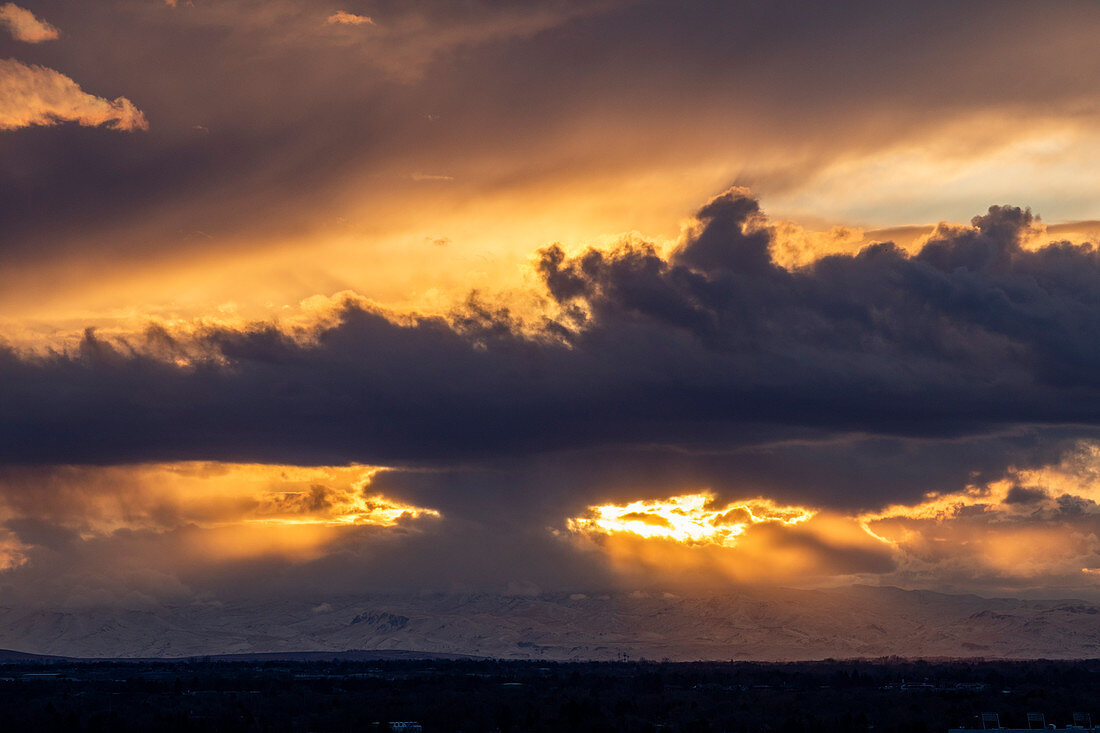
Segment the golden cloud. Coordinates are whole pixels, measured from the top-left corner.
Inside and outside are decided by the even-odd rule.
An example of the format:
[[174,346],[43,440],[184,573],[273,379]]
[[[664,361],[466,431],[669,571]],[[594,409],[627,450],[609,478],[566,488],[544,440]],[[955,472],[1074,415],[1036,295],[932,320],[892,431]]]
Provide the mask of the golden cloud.
[[110,129],[123,131],[148,130],[148,123],[143,113],[128,99],[121,97],[111,101],[84,92],[75,81],[57,71],[37,65],[26,65],[13,59],[0,59],[0,130],[10,130],[33,126],[47,126],[65,122],[73,122],[85,126],[105,126]]
[[1006,478],[986,484],[969,486],[959,492],[929,493],[922,502],[912,505],[894,505],[879,511],[860,514],[858,522],[869,535],[893,546],[911,577],[998,578],[1018,582],[1095,573],[1089,569],[1100,565],[1100,444],[1082,441],[1077,450],[1056,464],[1036,469],[1011,471]]
[[1013,470],[1001,480],[969,486],[958,492],[931,492],[915,504],[892,505],[877,511],[849,513],[782,505],[763,498],[722,504],[706,493],[687,494],[660,500],[591,506],[584,515],[567,520],[568,538],[605,556],[620,575],[639,579],[659,577],[668,582],[711,582],[716,579],[816,584],[844,578],[917,587],[939,587],[956,582],[993,592],[1059,580],[1067,586],[1100,575],[1100,443],[1083,442],[1059,463],[1035,469]]
[[624,506],[606,505],[591,507],[586,515],[569,519],[567,525],[571,531],[586,534],[604,534],[629,533],[640,537],[668,539],[689,544],[710,544],[733,547],[749,525],[764,522],[776,522],[788,525],[800,524],[814,516],[814,512],[800,507],[781,507],[766,499],[756,499],[719,506],[710,494],[698,493],[671,497],[664,500],[632,502]]
[[355,26],[364,25],[374,25],[372,17],[352,13],[341,10],[334,13],[327,18],[327,22],[330,24],[351,25]]
[[[0,473],[0,526],[17,526],[29,522],[73,533],[85,542],[110,537],[120,532],[183,537],[192,552],[212,561],[271,554],[303,559],[316,556],[330,541],[353,528],[410,529],[416,522],[442,518],[435,509],[411,505],[370,490],[371,482],[383,468],[364,466],[306,467],[277,465],[186,462],[129,466],[63,466],[46,469],[8,468]],[[11,534],[0,533],[0,570],[22,563],[29,547]]]
[[6,26],[8,30],[16,40],[29,43],[37,43],[57,39],[60,35],[60,31],[50,24],[35,17],[32,12],[9,2],[0,6],[0,26]]
[[604,556],[619,576],[629,582],[648,583],[658,578],[663,585],[710,587],[719,582],[819,582],[830,577],[887,571],[892,568],[891,547],[866,535],[852,518],[797,506],[784,506],[763,497],[721,504],[710,493],[694,493],[651,501],[640,500],[621,505],[610,504],[590,507],[584,515],[567,520],[567,536],[582,548]]
[[333,488],[320,484],[311,484],[308,489],[279,493],[265,497],[255,511],[257,516],[249,520],[269,524],[299,525],[308,524],[333,526],[366,525],[385,527],[397,526],[401,521],[428,517],[438,518],[442,515],[437,510],[407,505],[381,496],[366,493],[365,486],[374,472],[369,472],[362,481],[349,487]]

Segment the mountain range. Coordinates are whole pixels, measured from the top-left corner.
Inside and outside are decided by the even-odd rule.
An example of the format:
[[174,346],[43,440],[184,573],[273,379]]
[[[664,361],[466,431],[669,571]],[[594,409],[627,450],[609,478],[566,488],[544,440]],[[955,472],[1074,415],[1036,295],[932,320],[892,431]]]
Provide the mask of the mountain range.
[[687,660],[796,660],[886,657],[1100,658],[1100,606],[1081,600],[1029,600],[958,595],[884,587],[853,586],[831,590],[749,589],[703,597],[683,597],[665,593],[555,594],[433,593],[344,597],[316,602],[285,600],[263,603],[213,603],[132,609],[108,607],[72,609],[0,608],[0,647],[24,653],[84,658],[178,658],[221,655],[229,657],[348,652],[400,656],[468,656],[513,659],[578,660],[652,659]]

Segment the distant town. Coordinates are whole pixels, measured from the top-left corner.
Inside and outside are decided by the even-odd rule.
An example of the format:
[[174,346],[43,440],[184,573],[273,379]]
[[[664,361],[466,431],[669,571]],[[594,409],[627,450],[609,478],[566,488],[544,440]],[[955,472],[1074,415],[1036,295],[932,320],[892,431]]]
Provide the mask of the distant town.
[[910,661],[895,659],[793,663],[693,663],[629,662],[557,663],[469,660],[413,660],[347,661],[305,661],[69,662],[0,664],[0,705],[4,711],[4,730],[67,731],[392,731],[417,732],[606,731],[830,733],[836,731],[906,733],[981,730],[1089,730],[1100,705],[1100,661]]

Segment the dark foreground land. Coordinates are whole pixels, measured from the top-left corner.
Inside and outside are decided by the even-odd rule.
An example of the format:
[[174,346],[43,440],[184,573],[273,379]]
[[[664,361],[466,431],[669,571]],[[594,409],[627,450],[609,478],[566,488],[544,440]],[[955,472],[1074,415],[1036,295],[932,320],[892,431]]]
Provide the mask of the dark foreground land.
[[389,731],[388,721],[418,721],[425,731],[761,731],[826,733],[833,731],[945,733],[950,726],[979,726],[974,717],[985,711],[997,711],[1004,726],[1026,727],[1026,712],[1045,712],[1047,723],[1064,727],[1076,712],[1100,713],[1100,660],[1076,662],[909,662],[896,660],[783,664],[727,663],[545,663],[444,660],[322,661],[264,661],[242,662],[18,662],[0,665],[0,731]]

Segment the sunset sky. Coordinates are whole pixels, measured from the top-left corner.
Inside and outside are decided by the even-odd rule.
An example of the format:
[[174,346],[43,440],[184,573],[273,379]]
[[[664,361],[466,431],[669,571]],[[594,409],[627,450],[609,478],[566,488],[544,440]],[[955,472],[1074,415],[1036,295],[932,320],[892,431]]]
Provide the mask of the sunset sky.
[[23,0],[0,4],[0,604],[121,605],[397,590],[587,591],[605,589],[722,593],[748,583],[817,588],[857,583],[1016,596],[1100,596],[1100,50],[1096,0],[659,1],[655,0]]

